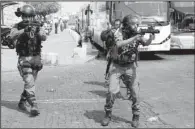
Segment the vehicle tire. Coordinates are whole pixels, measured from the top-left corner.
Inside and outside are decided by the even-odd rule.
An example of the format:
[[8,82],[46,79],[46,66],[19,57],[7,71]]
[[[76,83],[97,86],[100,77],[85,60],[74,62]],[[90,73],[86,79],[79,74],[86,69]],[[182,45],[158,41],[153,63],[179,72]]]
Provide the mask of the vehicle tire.
[[14,44],[10,44],[7,46],[11,49],[14,49],[15,47],[15,45]]
[[7,31],[7,32],[1,35],[1,43],[3,46],[7,46],[8,44],[8,42],[6,42],[6,39],[8,35],[10,32],[11,31]]

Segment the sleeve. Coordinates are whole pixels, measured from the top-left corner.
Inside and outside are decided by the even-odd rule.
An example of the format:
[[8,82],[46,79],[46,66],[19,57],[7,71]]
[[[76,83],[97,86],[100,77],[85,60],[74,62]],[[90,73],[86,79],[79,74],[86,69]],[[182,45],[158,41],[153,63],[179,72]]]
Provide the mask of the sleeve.
[[114,35],[115,42],[123,40],[123,37],[121,31],[116,31]]
[[44,29],[41,27],[39,33],[41,37],[41,40],[44,41],[47,39],[46,33]]
[[147,46],[145,44],[147,40],[146,40],[143,36],[138,39],[139,44],[144,45],[142,46]]
[[23,30],[25,29],[18,30],[18,24],[15,24],[11,30],[9,35],[11,39],[15,39],[16,38],[25,31]]

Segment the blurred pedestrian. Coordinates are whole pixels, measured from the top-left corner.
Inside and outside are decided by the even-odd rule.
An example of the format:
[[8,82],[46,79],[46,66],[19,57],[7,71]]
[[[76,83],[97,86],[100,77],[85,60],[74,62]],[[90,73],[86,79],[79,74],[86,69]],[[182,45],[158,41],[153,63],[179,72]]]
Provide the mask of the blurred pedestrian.
[[60,27],[61,32],[63,32],[64,28],[64,24],[62,19],[61,17],[59,21]]
[[81,29],[82,31],[80,23],[80,19],[77,19],[76,23],[75,30],[79,36],[79,38],[77,47],[82,47],[82,38]]
[[55,27],[55,34],[58,34],[58,31],[59,21],[58,17],[54,17],[54,20],[53,20]]

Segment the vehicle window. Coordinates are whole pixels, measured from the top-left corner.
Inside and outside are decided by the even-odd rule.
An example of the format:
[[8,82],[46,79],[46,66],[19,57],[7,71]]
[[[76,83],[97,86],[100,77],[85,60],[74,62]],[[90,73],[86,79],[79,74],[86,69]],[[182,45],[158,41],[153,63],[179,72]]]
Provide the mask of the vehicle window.
[[191,29],[191,28],[194,23],[194,19],[191,18],[189,19],[184,20],[183,25],[182,23],[181,29]]

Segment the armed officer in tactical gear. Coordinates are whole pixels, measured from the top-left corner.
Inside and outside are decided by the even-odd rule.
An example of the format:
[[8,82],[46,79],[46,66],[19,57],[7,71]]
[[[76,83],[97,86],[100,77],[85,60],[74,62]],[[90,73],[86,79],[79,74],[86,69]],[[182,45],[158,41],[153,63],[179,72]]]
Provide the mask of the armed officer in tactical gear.
[[154,38],[152,34],[151,33],[149,39],[146,39],[141,35],[137,33],[137,28],[140,22],[140,18],[138,16],[128,15],[129,16],[125,16],[122,22],[123,27],[121,27],[118,31],[114,33],[114,41],[115,43],[110,50],[110,56],[112,60],[111,66],[109,72],[109,86],[105,107],[104,105],[105,113],[106,113],[102,123],[103,126],[107,126],[109,123],[111,119],[112,108],[117,95],[120,93],[120,81],[121,79],[130,93],[129,101],[130,100],[132,100],[132,112],[133,116],[132,121],[132,127],[138,127],[139,123],[140,110],[139,103],[138,91],[139,91],[138,87],[139,83],[138,84],[137,76],[138,76],[136,72],[138,55],[138,45],[141,44],[144,46],[149,45],[153,39]]
[[[30,112],[32,116],[36,116],[40,113],[39,112],[36,101],[35,94],[35,81],[37,77],[38,72],[41,70],[43,65],[41,61],[41,46],[42,48],[41,42],[46,40],[46,34],[44,31],[35,19],[35,9],[30,5],[25,5],[17,9],[17,12],[15,12],[16,16],[21,17],[22,17],[22,21],[19,23],[15,24],[11,31],[10,35],[9,35],[12,40],[17,40],[16,46],[16,50],[18,57],[18,69],[22,78],[23,78],[24,84],[24,89],[22,95],[21,93],[21,98],[18,105],[19,109],[23,110],[27,110],[25,105],[27,101],[30,104],[31,108]],[[34,23],[34,26],[30,26],[29,27],[30,23]],[[27,25],[24,24],[27,23]]]

